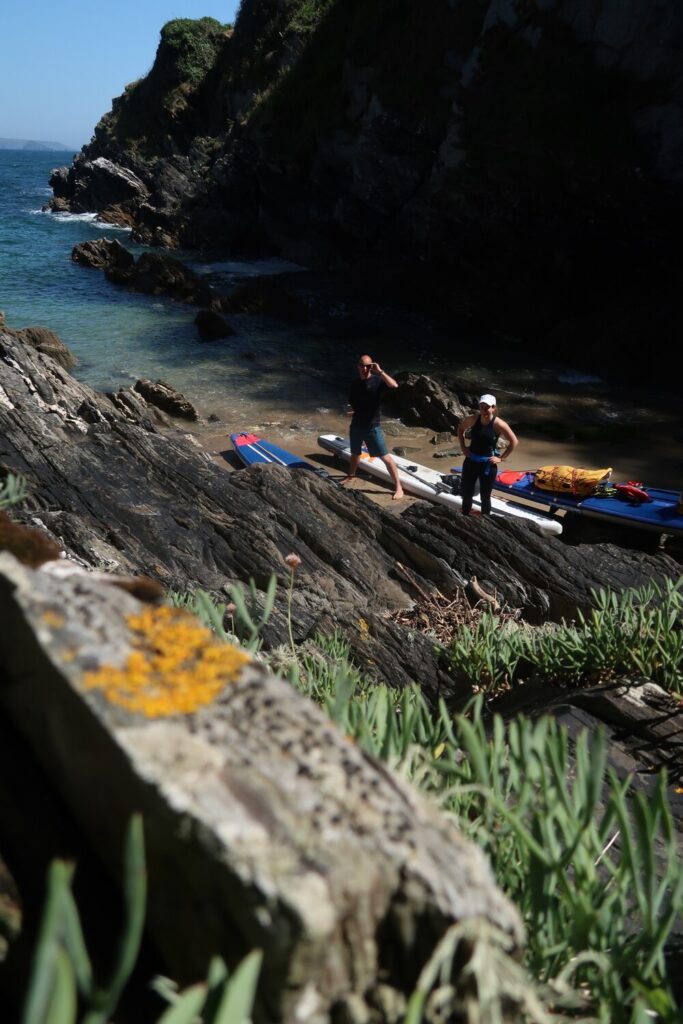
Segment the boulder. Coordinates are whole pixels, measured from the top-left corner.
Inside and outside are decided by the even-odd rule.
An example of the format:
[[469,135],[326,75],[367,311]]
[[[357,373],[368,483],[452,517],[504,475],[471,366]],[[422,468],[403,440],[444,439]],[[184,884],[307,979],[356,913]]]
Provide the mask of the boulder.
[[156,295],[167,295],[178,301],[199,304],[204,304],[213,300],[210,287],[201,277],[174,258],[158,253],[145,252],[136,261],[124,267],[105,267],[105,275],[114,283],[126,285],[136,291]]
[[85,203],[89,209],[95,210],[132,200],[143,201],[149,197],[149,189],[133,171],[101,156],[84,165],[82,170],[87,176],[87,187],[81,190],[80,202]]
[[62,197],[55,197],[47,204],[42,207],[42,212],[51,212],[57,214],[70,212],[70,205],[67,199]]
[[135,262],[134,256],[119,241],[114,239],[101,238],[77,244],[72,250],[71,258],[74,262],[96,269],[103,269],[107,270],[118,269],[124,270],[132,267]]
[[53,168],[48,184],[53,190],[54,196],[66,200],[71,196],[73,188],[73,168],[65,167]]
[[421,426],[436,431],[439,439],[433,443],[451,440],[453,434],[457,434],[458,426],[462,419],[472,412],[473,404],[476,405],[476,397],[465,393],[449,381],[411,372],[401,372],[395,376],[399,387],[386,394],[384,401],[384,408],[407,424]]
[[[231,967],[253,947],[264,951],[256,1011],[259,1019],[318,1024],[339,1020],[345,1006],[363,1014],[389,992],[403,1006],[441,935],[453,923],[476,924],[480,955],[491,945],[518,953],[524,940],[521,916],[496,886],[485,858],[432,804],[338,731],[318,707],[230,645],[222,644],[186,612],[140,601],[125,590],[84,574],[62,577],[25,568],[8,554],[0,554],[0,707],[25,740],[101,860],[118,873],[125,825],[136,810],[143,814],[149,884],[146,925],[171,976],[183,983],[205,976],[211,957],[219,953]],[[498,930],[498,938],[481,936],[486,923]],[[465,980],[456,968],[451,981],[457,989]]]
[[132,387],[120,388],[116,393],[108,393],[108,397],[114,406],[127,418],[147,429],[156,430],[155,424],[170,428],[173,424],[171,418],[159,407],[146,401],[144,397]]
[[167,295],[178,301],[200,304],[208,304],[218,301],[209,284],[199,275],[174,258],[160,253],[144,253],[137,259],[117,240],[99,239],[78,244],[72,249],[71,260],[83,265],[103,270],[110,281],[127,286],[136,291],[156,295]]
[[134,386],[134,391],[141,395],[147,403],[160,409],[164,412],[172,416],[196,422],[200,417],[196,407],[172,386],[162,381],[154,381],[139,379]]
[[212,310],[200,310],[197,314],[194,321],[199,335],[201,339],[206,341],[219,339],[231,336],[235,334],[234,330],[226,320],[218,313]]

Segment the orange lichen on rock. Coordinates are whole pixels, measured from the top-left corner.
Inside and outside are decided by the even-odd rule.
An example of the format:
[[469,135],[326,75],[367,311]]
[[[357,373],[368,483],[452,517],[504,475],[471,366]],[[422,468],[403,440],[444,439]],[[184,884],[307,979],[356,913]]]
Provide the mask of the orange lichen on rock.
[[42,613],[42,618],[45,625],[50,627],[59,629],[64,625],[65,621],[64,615],[51,609],[47,609]]
[[111,703],[150,718],[191,713],[214,700],[227,683],[235,681],[242,667],[250,658],[235,646],[218,642],[209,629],[201,625],[195,617],[181,610],[163,606],[146,608],[140,613],[129,617],[133,648],[123,669],[105,665],[96,671],[86,673],[84,679],[86,689],[100,689]]

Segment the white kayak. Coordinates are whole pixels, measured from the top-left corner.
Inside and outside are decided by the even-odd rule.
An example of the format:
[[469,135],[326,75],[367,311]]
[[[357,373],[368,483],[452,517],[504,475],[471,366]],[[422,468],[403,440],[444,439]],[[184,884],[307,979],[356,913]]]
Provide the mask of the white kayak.
[[[453,508],[462,509],[462,497],[450,489],[449,484],[439,472],[399,456],[393,455],[404,490],[413,495]],[[530,521],[536,524],[546,536],[562,534],[562,523],[550,514],[545,514],[511,502],[492,497],[491,502],[492,514],[498,516],[509,516]],[[348,462],[352,456],[348,439],[330,434],[318,436],[318,443],[321,447]],[[359,468],[384,482],[391,482],[391,476],[383,461],[363,451]],[[481,507],[476,495],[473,502],[474,507]]]

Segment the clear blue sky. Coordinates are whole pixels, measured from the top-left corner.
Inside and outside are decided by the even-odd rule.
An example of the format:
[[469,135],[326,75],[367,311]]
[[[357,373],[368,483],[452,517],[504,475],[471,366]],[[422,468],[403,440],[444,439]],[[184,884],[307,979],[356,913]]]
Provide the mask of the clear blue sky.
[[70,0],[9,0],[2,5],[0,29],[0,138],[54,141],[78,149],[90,139],[97,121],[110,109],[112,98],[120,95],[127,84],[145,75],[153,63],[162,26],[174,18],[213,17],[222,22],[234,22],[240,0]]

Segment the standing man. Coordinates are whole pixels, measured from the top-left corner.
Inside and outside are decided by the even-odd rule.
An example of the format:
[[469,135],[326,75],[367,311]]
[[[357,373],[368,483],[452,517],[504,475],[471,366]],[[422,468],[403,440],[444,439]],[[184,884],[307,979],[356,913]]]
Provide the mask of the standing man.
[[388,452],[383,432],[380,425],[380,405],[382,396],[387,389],[399,387],[397,382],[382,370],[378,364],[368,355],[362,355],[357,363],[358,377],[351,384],[349,391],[349,403],[353,412],[350,428],[351,461],[348,474],[342,482],[343,486],[350,484],[355,478],[361,455],[363,443],[365,443],[370,457],[380,457],[390,472],[394,485],[393,501],[402,498],[404,493],[400,481],[397,467],[393,458]]
[[[472,503],[476,481],[480,484],[481,513],[489,516],[491,512],[491,494],[497,471],[497,466],[510,455],[518,445],[518,439],[508,424],[497,415],[496,397],[490,394],[483,394],[479,400],[479,412],[462,420],[458,428],[458,435],[461,447],[466,456],[462,471],[462,514],[480,514],[472,511]],[[500,437],[504,437],[508,442],[508,447],[502,457],[497,450],[497,442]],[[470,443],[467,449],[465,443],[465,432],[470,431]]]

